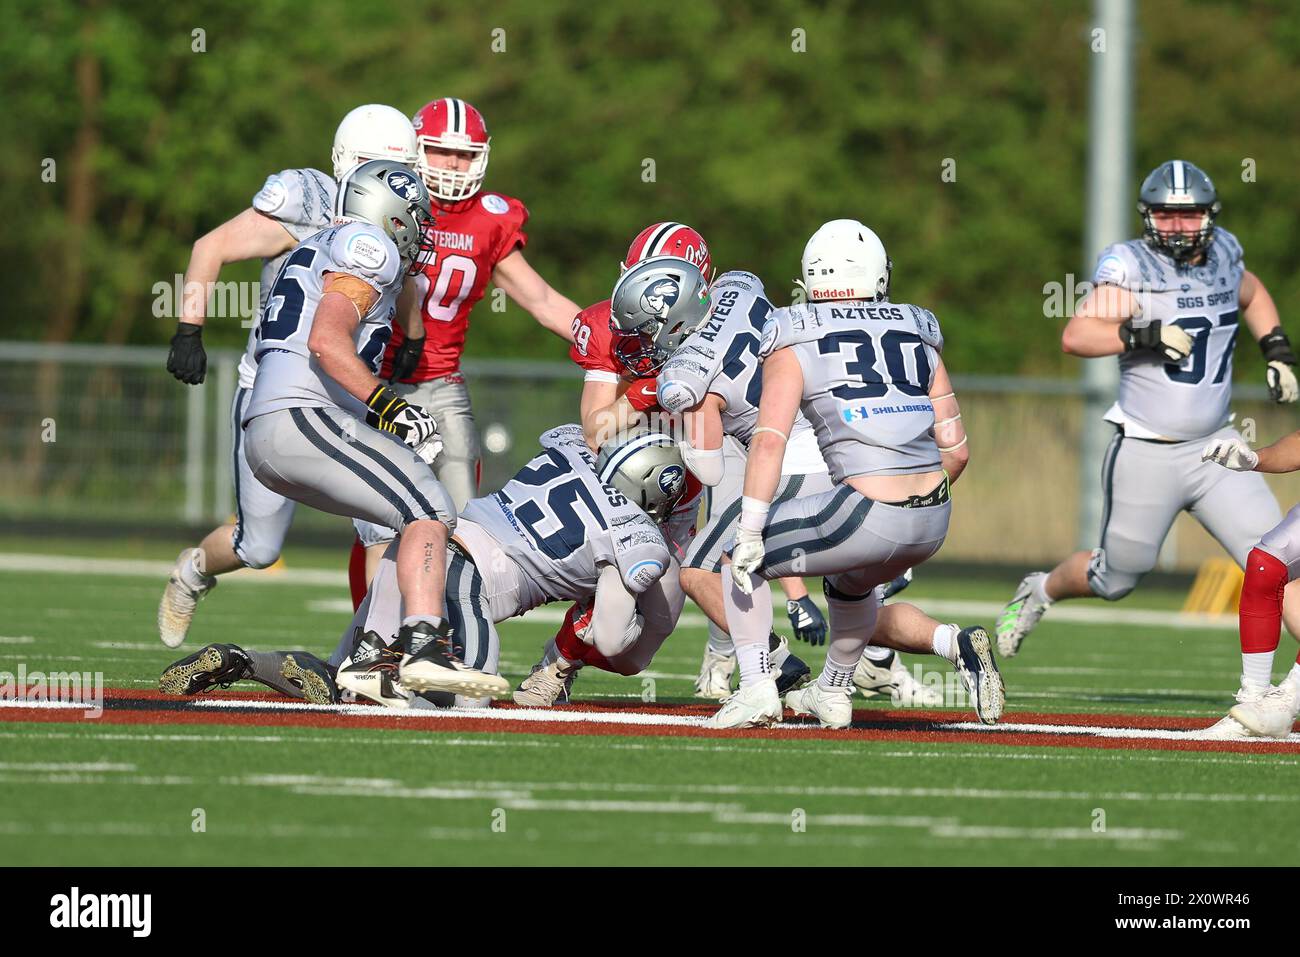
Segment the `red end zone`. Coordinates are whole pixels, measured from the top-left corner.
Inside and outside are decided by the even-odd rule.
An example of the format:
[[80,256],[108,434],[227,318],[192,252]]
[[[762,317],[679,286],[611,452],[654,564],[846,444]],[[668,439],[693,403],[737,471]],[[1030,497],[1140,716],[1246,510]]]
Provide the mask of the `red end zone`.
[[781,727],[770,729],[720,730],[700,724],[716,707],[708,704],[577,704],[546,711],[503,704],[485,710],[391,712],[372,705],[314,706],[272,694],[227,692],[182,699],[152,691],[108,688],[104,690],[103,713],[97,717],[89,716],[82,705],[44,701],[0,701],[0,721],[172,725],[221,725],[283,727],[391,729],[395,731],[509,733],[557,735],[615,735],[782,740],[884,741],[1044,747],[1085,747],[1109,749],[1203,751],[1300,755],[1300,740],[1215,741],[1197,735],[1214,723],[1213,719],[1170,716],[1010,712],[997,727],[978,725],[968,712],[859,709],[854,712],[854,727],[843,731],[823,729],[805,719],[789,716]]

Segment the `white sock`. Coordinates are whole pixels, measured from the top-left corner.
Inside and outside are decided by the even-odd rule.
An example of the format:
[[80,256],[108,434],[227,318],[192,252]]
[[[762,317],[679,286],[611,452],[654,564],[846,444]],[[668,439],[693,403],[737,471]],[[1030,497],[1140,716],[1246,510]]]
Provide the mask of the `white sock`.
[[893,649],[869,644],[863,652],[866,657],[871,661],[877,664],[883,664],[889,662],[894,653]]
[[823,670],[818,678],[818,686],[824,690],[841,691],[847,688],[852,688],[852,676],[857,663],[845,665],[834,660],[832,656],[828,655]]
[[431,615],[411,615],[402,619],[402,627],[414,626],[421,623],[426,623],[436,628],[444,622],[442,617]]
[[1271,672],[1274,656],[1274,651],[1255,653],[1242,653],[1242,673],[1244,681],[1252,685],[1260,687],[1268,687],[1271,682]]
[[1046,589],[1046,584],[1050,575],[1044,574],[1035,579],[1032,589],[1032,595],[1035,601],[1045,604],[1050,604],[1052,600],[1048,595]]
[[736,646],[736,652],[740,673],[740,685],[745,686],[770,678],[772,674],[772,666],[769,651],[765,644],[746,644]]
[[957,655],[957,644],[956,640],[960,630],[955,624],[943,624],[937,626],[933,634],[933,654],[955,663]]
[[708,629],[708,648],[716,654],[730,657],[735,655],[735,646],[731,636],[711,622]]
[[1300,661],[1297,661],[1290,670],[1285,680],[1291,682],[1300,688]]
[[195,559],[197,554],[202,562],[202,550],[196,549],[191,552],[181,564],[180,573],[180,578],[185,585],[194,590],[201,590],[204,586],[204,575],[200,568],[196,566]]

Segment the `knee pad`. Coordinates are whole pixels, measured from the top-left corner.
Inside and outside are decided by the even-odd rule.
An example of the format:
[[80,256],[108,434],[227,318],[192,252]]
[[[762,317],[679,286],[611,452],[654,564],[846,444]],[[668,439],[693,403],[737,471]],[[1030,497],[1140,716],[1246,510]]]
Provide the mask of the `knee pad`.
[[280,547],[274,543],[267,543],[243,539],[235,550],[238,557],[245,567],[256,569],[264,569],[274,564],[280,556]]
[[[855,602],[863,602],[876,598],[876,590],[874,586],[865,593],[861,594],[856,594],[839,590],[832,582],[830,576],[825,576],[823,580],[823,592],[828,601]],[[835,576],[839,578],[843,584],[843,576]]]
[[1087,573],[1089,586],[1095,595],[1107,601],[1117,601],[1128,595],[1139,582],[1141,575],[1136,573],[1119,571],[1108,566],[1104,550],[1096,549],[1093,554]]

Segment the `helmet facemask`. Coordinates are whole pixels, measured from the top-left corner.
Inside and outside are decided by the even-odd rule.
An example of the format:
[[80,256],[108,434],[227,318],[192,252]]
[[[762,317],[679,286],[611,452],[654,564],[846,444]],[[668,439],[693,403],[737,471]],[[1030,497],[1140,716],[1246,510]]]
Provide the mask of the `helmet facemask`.
[[[1221,205],[1217,202],[1210,206],[1163,206],[1155,207],[1139,202],[1138,208],[1143,217],[1145,238],[1150,245],[1170,256],[1175,262],[1185,263],[1194,259],[1210,245],[1215,228],[1214,222]],[[1186,213],[1192,210],[1200,211],[1202,225],[1198,230],[1190,232],[1161,230],[1156,225],[1153,212],[1171,212]]]

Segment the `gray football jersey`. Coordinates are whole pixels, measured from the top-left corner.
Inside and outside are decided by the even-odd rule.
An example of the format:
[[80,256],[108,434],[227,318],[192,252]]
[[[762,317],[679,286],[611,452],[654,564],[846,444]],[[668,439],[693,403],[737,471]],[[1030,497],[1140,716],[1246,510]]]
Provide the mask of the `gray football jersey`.
[[299,244],[286,259],[273,284],[258,326],[255,359],[258,365],[255,387],[244,414],[244,422],[269,412],[298,407],[338,407],[361,417],[367,412],[365,405],[323,372],[307,347],[316,311],[322,296],[326,272],[344,273],[362,279],[380,294],[356,328],[354,339],[357,354],[377,375],[384,350],[391,336],[395,303],[405,274],[394,242],[376,226],[360,222],[352,222],[324,229]]
[[629,592],[638,595],[660,578],[669,566],[670,552],[662,534],[653,520],[617,490],[602,483],[595,473],[595,459],[586,445],[579,425],[566,425],[541,435],[542,452],[526,464],[499,492],[469,501],[461,515],[485,530],[544,592],[550,601],[575,600],[593,595],[601,566],[615,563]]
[[841,302],[801,304],[773,311],[763,332],[759,355],[765,358],[778,349],[791,347],[801,366],[804,380],[802,411],[811,424],[833,479],[838,482],[858,474],[915,474],[940,468],[940,457],[934,436],[934,410],[928,395],[943,342],[938,322],[930,311],[907,303],[845,301]]
[[[331,224],[338,183],[323,172],[310,168],[284,170],[270,175],[252,200],[252,208],[279,222],[296,241],[301,242]],[[257,320],[250,329],[246,350],[239,363],[240,387],[252,389],[256,376]],[[280,255],[264,261],[260,281],[259,321],[277,275],[292,249]]]
[[[686,339],[666,363],[656,379],[659,405],[677,416],[696,405],[709,393],[722,397],[726,407],[721,416],[724,434],[733,436],[747,448],[756,425],[762,382],[762,369],[758,354],[762,332],[773,306],[766,296],[762,281],[752,273],[737,270],[725,273],[716,280],[711,289],[713,304],[706,322]],[[792,433],[796,434],[812,427],[801,413],[796,420]]]
[[1173,439],[1192,440],[1208,436],[1228,423],[1231,394],[1233,352],[1239,325],[1238,291],[1245,268],[1241,245],[1231,233],[1220,227],[1215,230],[1203,264],[1181,266],[1140,239],[1112,245],[1100,254],[1093,282],[1116,285],[1135,293],[1143,307],[1142,319],[1181,326],[1193,339],[1193,351],[1180,363],[1169,363],[1148,351],[1120,355],[1119,407],[1125,418],[1157,434]]

